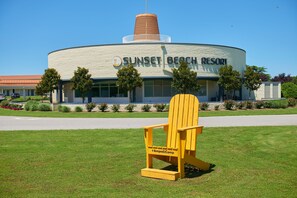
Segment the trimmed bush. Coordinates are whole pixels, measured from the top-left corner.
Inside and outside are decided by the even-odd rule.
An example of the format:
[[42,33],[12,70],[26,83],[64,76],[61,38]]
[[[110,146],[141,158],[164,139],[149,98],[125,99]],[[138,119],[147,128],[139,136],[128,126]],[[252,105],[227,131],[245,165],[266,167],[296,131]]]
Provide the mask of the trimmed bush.
[[105,103],[101,103],[98,107],[98,108],[101,112],[105,112],[108,108],[108,105]]
[[112,111],[115,112],[119,112],[120,106],[119,104],[113,104],[111,108]]
[[214,107],[216,111],[218,111],[220,107],[220,105],[215,105]]
[[245,102],[246,104],[246,108],[249,109],[253,109],[254,107],[253,102],[251,101],[247,101]]
[[135,107],[137,106],[133,104],[129,104],[124,108],[129,112],[133,112]]
[[288,106],[291,107],[295,107],[297,103],[297,99],[293,98],[288,98]]
[[46,103],[39,103],[38,108],[39,111],[51,111],[52,110],[50,104]]
[[27,111],[36,111],[40,109],[38,109],[39,103],[39,102],[31,100],[25,103],[27,104],[24,105],[24,109]]
[[2,102],[1,100],[0,106],[3,107],[8,107],[9,105],[9,101],[7,100],[3,100]]
[[87,111],[90,112],[96,107],[96,104],[92,102],[91,103],[87,103],[86,106]]
[[246,103],[244,102],[237,102],[239,103],[235,103],[237,104],[235,105],[237,109],[245,109],[246,107]]
[[254,104],[257,109],[260,109],[264,107],[264,101],[256,101],[255,104]]
[[288,100],[271,100],[267,101],[264,101],[264,108],[272,108],[276,109],[283,108],[287,108],[289,104],[288,105]]
[[62,105],[58,105],[58,111],[61,112],[62,112],[63,105],[62,107]]
[[75,112],[82,112],[83,110],[83,108],[79,106],[76,106],[75,108]]
[[143,112],[150,112],[151,106],[151,105],[146,104],[144,105],[143,105],[141,109],[142,109]]
[[62,106],[61,111],[65,113],[66,113],[71,111],[70,107],[66,106]]
[[226,110],[230,110],[234,109],[236,102],[233,100],[225,100],[224,102],[224,106]]
[[209,104],[204,102],[200,104],[200,109],[203,110],[207,110],[209,106]]
[[154,104],[153,107],[157,109],[155,110],[158,112],[163,112],[166,106],[166,104]]
[[264,108],[272,108],[272,105],[271,101],[264,101]]
[[283,83],[281,87],[281,89],[282,93],[285,98],[297,98],[297,85],[291,82],[286,82],[288,83]]
[[164,110],[166,112],[168,112],[170,107],[169,103],[168,105],[167,103],[166,106]]

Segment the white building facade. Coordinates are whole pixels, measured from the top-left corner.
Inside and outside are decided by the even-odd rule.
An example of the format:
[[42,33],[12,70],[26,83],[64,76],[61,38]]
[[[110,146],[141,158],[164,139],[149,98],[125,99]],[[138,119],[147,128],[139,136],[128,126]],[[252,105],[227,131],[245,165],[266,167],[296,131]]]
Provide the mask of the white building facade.
[[[114,44],[106,45],[86,46],[63,49],[51,52],[48,56],[48,67],[56,69],[61,76],[62,82],[56,97],[58,102],[79,103],[82,101],[79,93],[72,89],[71,79],[78,67],[83,67],[89,70],[94,83],[92,90],[89,94],[88,98],[88,102],[104,103],[129,103],[128,94],[118,89],[116,82],[117,78],[116,74],[119,69],[126,66],[131,62],[143,78],[143,86],[135,90],[133,96],[133,101],[139,103],[151,103],[168,102],[175,93],[171,87],[172,73],[172,68],[177,68],[180,61],[186,61],[191,69],[197,73],[199,83],[201,88],[197,95],[200,101],[218,101],[222,96],[222,91],[217,84],[219,68],[225,65],[230,65],[242,75],[246,66],[246,52],[242,49],[228,46],[201,44],[150,42],[137,42],[133,43]],[[237,98],[248,98],[248,92],[244,89],[237,91]]]

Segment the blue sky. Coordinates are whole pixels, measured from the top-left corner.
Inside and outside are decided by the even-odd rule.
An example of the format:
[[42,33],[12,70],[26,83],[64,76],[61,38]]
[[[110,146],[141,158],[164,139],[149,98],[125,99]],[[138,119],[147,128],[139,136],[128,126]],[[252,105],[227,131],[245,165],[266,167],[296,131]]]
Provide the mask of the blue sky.
[[[77,46],[120,43],[123,36],[133,34],[135,18],[137,14],[145,12],[145,0],[139,0],[21,0],[0,0],[0,75],[42,74],[47,67],[47,56],[49,52],[59,49]],[[172,42],[185,43],[192,43],[215,44],[237,47],[246,50],[247,64],[267,67],[267,72],[274,76],[281,73],[297,76],[297,0],[148,0],[148,12],[158,14],[160,33],[172,36]]]

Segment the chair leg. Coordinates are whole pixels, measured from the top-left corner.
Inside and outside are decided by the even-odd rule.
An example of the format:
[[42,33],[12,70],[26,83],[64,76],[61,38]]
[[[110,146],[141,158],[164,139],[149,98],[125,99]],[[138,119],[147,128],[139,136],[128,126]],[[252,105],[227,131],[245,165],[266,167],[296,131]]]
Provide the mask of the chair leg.
[[185,163],[184,159],[178,158],[178,171],[180,175],[180,178],[184,178],[185,176],[185,170],[184,161]]
[[146,157],[146,168],[152,168],[153,166],[153,160],[151,155],[147,154]]

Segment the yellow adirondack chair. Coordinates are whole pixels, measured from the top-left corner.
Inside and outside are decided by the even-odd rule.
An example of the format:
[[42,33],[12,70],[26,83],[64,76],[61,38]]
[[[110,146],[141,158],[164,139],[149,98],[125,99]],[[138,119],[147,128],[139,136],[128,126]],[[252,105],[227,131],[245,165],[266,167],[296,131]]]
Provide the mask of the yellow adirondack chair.
[[[168,124],[162,124],[144,127],[144,132],[146,151],[146,168],[141,170],[141,175],[145,177],[149,177],[161,179],[174,180],[178,178],[184,178],[185,174],[184,167],[185,169],[185,164],[190,164],[202,170],[208,170],[211,168],[211,164],[207,163],[196,158],[196,145],[197,135],[202,133],[203,126],[198,126],[198,117],[199,101],[194,95],[186,94],[178,94],[173,97],[170,102]],[[153,128],[160,128],[161,126],[167,134],[166,147],[160,146],[153,146]],[[153,158],[155,158],[178,166],[178,171],[173,171],[153,169]]]

